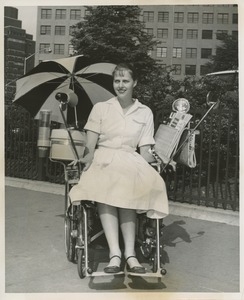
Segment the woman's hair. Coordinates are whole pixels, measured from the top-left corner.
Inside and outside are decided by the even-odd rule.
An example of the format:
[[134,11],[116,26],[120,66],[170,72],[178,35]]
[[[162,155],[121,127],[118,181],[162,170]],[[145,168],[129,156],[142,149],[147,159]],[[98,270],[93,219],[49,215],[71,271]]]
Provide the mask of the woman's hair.
[[117,65],[114,70],[112,74],[113,78],[114,77],[116,72],[119,72],[120,75],[123,75],[123,71],[127,70],[130,74],[133,80],[136,81],[137,79],[137,75],[134,65],[130,63],[121,63]]

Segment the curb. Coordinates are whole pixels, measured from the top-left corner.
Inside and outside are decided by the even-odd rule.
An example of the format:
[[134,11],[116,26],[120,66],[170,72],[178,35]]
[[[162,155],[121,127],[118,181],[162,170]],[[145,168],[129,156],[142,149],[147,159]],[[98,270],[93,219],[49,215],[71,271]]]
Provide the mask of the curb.
[[[223,223],[230,225],[239,226],[239,212],[214,208],[198,206],[193,204],[180,203],[171,201],[169,201],[169,214],[175,215],[183,217],[189,217],[194,219],[198,219],[207,221]],[[18,178],[10,177],[5,177],[5,186],[20,188],[31,190],[59,195],[64,196],[64,185],[60,184],[56,184],[42,181],[37,181]]]

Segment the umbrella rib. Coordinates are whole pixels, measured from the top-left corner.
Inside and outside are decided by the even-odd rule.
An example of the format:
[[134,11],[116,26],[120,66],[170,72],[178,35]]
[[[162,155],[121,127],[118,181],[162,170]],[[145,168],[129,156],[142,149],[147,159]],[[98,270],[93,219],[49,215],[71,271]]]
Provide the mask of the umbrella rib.
[[82,76],[83,72],[82,74],[78,74],[74,76],[81,77],[87,79],[91,78],[99,74],[103,74],[106,75],[108,74],[100,73],[95,73],[90,75],[86,77]]

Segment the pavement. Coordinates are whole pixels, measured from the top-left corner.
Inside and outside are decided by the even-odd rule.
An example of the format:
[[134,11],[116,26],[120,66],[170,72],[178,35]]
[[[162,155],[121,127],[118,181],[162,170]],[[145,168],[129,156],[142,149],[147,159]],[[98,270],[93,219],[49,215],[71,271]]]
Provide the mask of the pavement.
[[[86,295],[85,299],[92,296],[99,299],[111,297],[118,299],[134,299],[138,297],[142,300],[147,298],[156,299],[184,299],[244,299],[243,286],[241,279],[240,236],[239,213],[207,208],[201,208],[189,205],[182,205],[170,202],[170,215],[164,219],[163,252],[163,260],[167,274],[161,278],[123,276],[87,277],[83,279],[79,278],[76,264],[69,262],[66,258],[64,243],[64,186],[55,184],[12,178],[5,178],[5,287],[4,297],[25,295],[23,299],[38,297],[51,294],[56,299],[60,299],[61,295],[71,293],[74,300]],[[97,257],[108,257],[107,247],[97,247]],[[106,264],[104,260],[97,266],[102,270]]]

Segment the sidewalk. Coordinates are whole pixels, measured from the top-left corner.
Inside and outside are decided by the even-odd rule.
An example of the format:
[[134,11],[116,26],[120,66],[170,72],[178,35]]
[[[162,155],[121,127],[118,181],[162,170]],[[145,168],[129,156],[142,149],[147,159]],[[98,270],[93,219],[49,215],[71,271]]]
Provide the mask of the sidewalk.
[[[164,237],[164,258],[167,274],[159,282],[157,278],[123,277],[101,277],[80,279],[77,272],[77,266],[67,261],[64,248],[64,226],[63,217],[64,211],[63,186],[48,183],[6,178],[5,203],[5,279],[6,293],[115,293],[155,292],[161,293],[214,293],[217,297],[223,293],[230,293],[226,299],[239,299],[240,283],[239,274],[240,270],[239,249],[239,218],[237,213],[198,209],[196,207],[190,208],[186,205],[176,205],[170,202],[170,214],[164,221],[165,226]],[[104,256],[105,249],[100,249],[98,255]],[[231,298],[232,292],[235,298]]]

